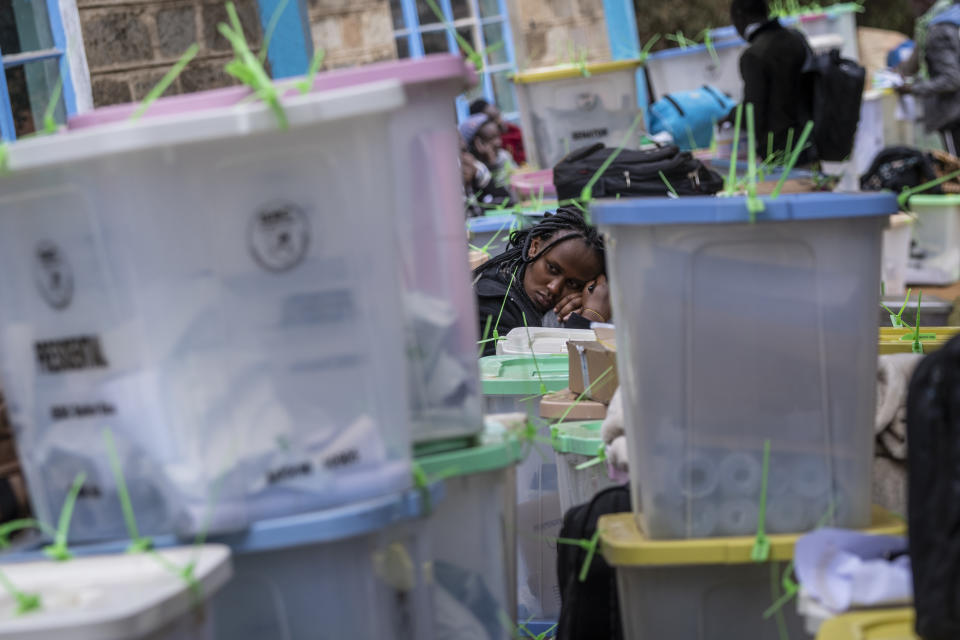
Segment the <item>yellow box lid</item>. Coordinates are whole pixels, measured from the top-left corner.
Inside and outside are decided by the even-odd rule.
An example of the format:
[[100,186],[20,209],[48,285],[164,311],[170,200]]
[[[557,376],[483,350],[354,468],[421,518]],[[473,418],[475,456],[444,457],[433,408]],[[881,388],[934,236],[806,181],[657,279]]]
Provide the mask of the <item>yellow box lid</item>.
[[631,59],[607,62],[588,63],[584,65],[574,64],[566,64],[549,67],[543,67],[515,73],[510,77],[516,84],[527,84],[539,82],[574,78],[583,76],[583,70],[588,71],[590,75],[607,73],[633,69],[643,64],[642,59]]
[[[914,330],[903,328],[881,327],[879,333],[878,351],[881,355],[896,353],[911,353],[912,349]],[[920,331],[920,339],[924,353],[930,353],[943,347],[949,340],[960,332],[960,327],[925,327],[921,324]]]
[[899,608],[864,611],[844,614],[830,619],[823,623],[815,639],[817,640],[919,640],[914,631],[915,614],[912,608]]
[[[667,566],[715,564],[744,564],[752,562],[751,553],[755,540],[754,536],[666,540],[650,540],[640,531],[633,513],[601,515],[598,525],[603,556],[609,564],[620,567]],[[879,535],[905,535],[907,525],[902,519],[875,505],[872,514],[873,525],[864,532]],[[795,542],[804,533],[768,535],[770,546],[770,561],[792,561]]]

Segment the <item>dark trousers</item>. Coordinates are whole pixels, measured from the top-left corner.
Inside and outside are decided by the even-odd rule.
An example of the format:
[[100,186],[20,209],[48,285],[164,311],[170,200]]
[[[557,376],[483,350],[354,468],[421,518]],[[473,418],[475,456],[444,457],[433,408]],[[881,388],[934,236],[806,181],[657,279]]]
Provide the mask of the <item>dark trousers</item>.
[[960,158],[960,124],[957,124],[940,131],[947,152],[956,157]]

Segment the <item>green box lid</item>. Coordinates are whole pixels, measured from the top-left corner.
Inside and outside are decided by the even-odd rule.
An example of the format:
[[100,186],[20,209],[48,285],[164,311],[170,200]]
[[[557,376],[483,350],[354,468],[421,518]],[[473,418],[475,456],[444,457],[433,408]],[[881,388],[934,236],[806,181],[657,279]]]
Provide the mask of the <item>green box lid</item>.
[[520,355],[488,356],[480,359],[482,391],[484,395],[514,395],[527,396],[541,393],[541,378],[547,392],[560,391],[568,386],[569,358],[564,353],[550,355],[526,356]]
[[554,448],[557,452],[578,454],[592,457],[598,455],[600,449],[603,445],[601,434],[602,421],[577,421],[551,426],[551,440]]
[[485,444],[462,449],[418,457],[415,460],[430,481],[474,474],[497,470],[516,464],[522,457],[522,447],[519,439],[511,438],[501,443]]

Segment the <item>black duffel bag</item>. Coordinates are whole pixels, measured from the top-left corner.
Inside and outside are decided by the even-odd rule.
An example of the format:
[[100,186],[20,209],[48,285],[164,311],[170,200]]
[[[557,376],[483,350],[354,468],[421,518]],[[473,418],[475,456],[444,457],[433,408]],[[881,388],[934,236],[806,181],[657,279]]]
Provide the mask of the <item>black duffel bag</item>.
[[[639,196],[665,196],[671,191],[660,174],[667,180],[679,196],[700,195],[712,195],[723,189],[723,180],[720,174],[708,168],[688,152],[681,152],[674,144],[643,150],[622,150],[593,185],[591,191],[592,197]],[[575,199],[580,197],[583,189],[611,154],[616,153],[616,149],[606,147],[600,143],[571,152],[554,167],[554,183],[559,200]]]

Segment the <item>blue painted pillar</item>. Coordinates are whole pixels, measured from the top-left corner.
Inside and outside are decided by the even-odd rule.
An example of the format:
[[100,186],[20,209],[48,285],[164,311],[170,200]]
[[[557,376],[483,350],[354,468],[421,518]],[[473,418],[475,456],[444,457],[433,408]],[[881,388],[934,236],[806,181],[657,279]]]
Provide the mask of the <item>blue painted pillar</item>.
[[265,39],[275,13],[280,5],[286,4],[278,18],[268,45],[267,57],[273,78],[283,78],[306,74],[314,51],[305,0],[258,0],[262,31]]
[[[604,0],[604,11],[611,51],[613,60],[632,59],[639,58],[641,51],[637,28],[637,24],[633,0]],[[644,71],[641,67],[637,72],[638,103],[645,112],[648,101]]]

